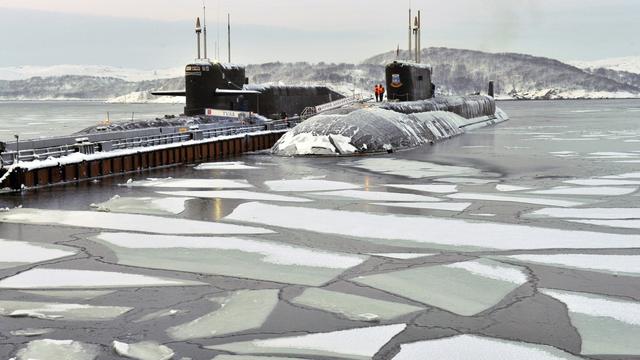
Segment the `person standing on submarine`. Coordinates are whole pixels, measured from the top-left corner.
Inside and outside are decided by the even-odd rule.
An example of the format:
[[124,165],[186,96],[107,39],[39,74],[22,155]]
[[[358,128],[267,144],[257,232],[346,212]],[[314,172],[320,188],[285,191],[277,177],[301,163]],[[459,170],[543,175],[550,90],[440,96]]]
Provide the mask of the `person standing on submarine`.
[[374,88],[374,93],[376,101],[377,102],[379,102],[379,98],[380,92],[379,86],[377,83]]
[[379,85],[380,97],[379,95],[380,99],[380,101],[381,103],[384,99],[385,89],[383,85],[381,84]]

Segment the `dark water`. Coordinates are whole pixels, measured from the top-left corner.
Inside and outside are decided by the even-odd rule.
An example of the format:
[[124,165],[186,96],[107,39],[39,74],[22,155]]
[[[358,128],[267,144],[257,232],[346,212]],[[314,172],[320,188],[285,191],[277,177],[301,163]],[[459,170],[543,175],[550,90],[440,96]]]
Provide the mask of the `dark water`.
[[[7,223],[0,223],[0,239],[64,244],[80,250],[75,257],[0,270],[0,278],[8,278],[34,267],[115,271],[205,282],[208,286],[125,288],[84,303],[94,305],[131,306],[134,310],[114,320],[101,322],[2,317],[0,331],[0,358],[10,358],[29,341],[40,338],[69,339],[101,346],[100,359],[118,358],[110,348],[111,341],[137,342],[148,339],[166,344],[176,352],[175,358],[211,359],[222,352],[202,348],[209,345],[399,323],[408,324],[408,328],[380,349],[374,359],[393,359],[402,344],[463,334],[475,334],[490,338],[552,346],[572,355],[606,359],[630,359],[640,355],[640,349],[627,338],[640,333],[637,325],[614,325],[605,317],[586,317],[587,326],[580,322],[580,314],[569,314],[564,303],[543,293],[542,288],[614,297],[631,303],[630,314],[640,306],[640,282],[636,276],[568,267],[504,261],[523,268],[529,279],[485,311],[467,317],[448,309],[423,304],[401,296],[353,282],[355,277],[491,257],[496,255],[545,254],[640,255],[639,248],[572,249],[488,251],[468,253],[461,249],[409,248],[343,234],[317,232],[283,226],[266,226],[276,234],[250,236],[254,238],[323,250],[354,254],[438,251],[438,256],[404,260],[373,257],[322,287],[327,289],[424,307],[424,311],[372,324],[293,304],[291,300],[302,292],[305,286],[224,276],[119,264],[113,249],[87,239],[101,231],[92,229]],[[0,206],[66,210],[90,210],[89,204],[103,202],[114,196],[158,197],[157,189],[118,186],[129,179],[164,178],[244,179],[254,186],[252,191],[274,194],[264,181],[287,179],[316,179],[349,182],[371,192],[393,192],[425,195],[417,191],[389,189],[388,184],[422,185],[449,178],[487,180],[477,184],[456,182],[458,193],[531,197],[539,199],[577,201],[585,204],[574,208],[637,208],[640,203],[636,184],[613,186],[629,190],[623,195],[543,195],[530,192],[558,187],[573,187],[599,190],[604,186],[570,185],[564,181],[605,177],[640,171],[640,100],[606,101],[501,102],[499,106],[509,114],[512,120],[495,127],[481,129],[433,146],[369,158],[281,158],[262,153],[231,159],[255,166],[260,170],[199,170],[187,166],[105,179],[96,182],[43,189],[0,197]],[[277,194],[308,198],[310,203],[276,205],[443,219],[455,219],[492,224],[512,224],[602,234],[640,236],[639,227],[599,226],[556,219],[527,217],[531,211],[555,206],[503,201],[468,199],[471,205],[461,212],[378,206],[372,200],[342,199],[292,191]],[[280,289],[279,303],[261,327],[219,337],[179,341],[169,339],[165,329],[192,320],[216,309],[207,298],[241,289]],[[0,103],[3,124],[13,114],[5,132],[11,134],[25,122],[47,122],[50,116],[61,121],[65,112],[75,112],[76,122],[64,126],[79,128],[97,119],[108,109],[124,117],[127,112],[158,114],[179,112],[178,106],[41,103],[36,104]],[[242,224],[224,219],[247,199],[192,199],[177,218]],[[399,169],[366,169],[356,166],[364,159],[412,160],[400,170],[421,172],[417,162],[463,167],[477,171],[474,175],[407,176],[393,172]],[[0,290],[0,300],[65,302],[6,289]],[[137,323],[131,321],[163,308],[185,310],[181,315]],[[31,338],[11,335],[8,331],[26,328],[53,328],[53,333]],[[496,184],[529,188],[512,193],[496,191]],[[50,132],[51,125],[29,125],[30,132]],[[38,112],[18,121],[23,105]],[[599,330],[608,334],[600,344],[593,345]],[[409,231],[399,222],[396,230],[400,238]],[[310,359],[338,359],[327,355],[301,356]],[[450,201],[444,194],[426,194]],[[474,292],[465,294],[473,301]],[[461,300],[452,297],[451,304]]]

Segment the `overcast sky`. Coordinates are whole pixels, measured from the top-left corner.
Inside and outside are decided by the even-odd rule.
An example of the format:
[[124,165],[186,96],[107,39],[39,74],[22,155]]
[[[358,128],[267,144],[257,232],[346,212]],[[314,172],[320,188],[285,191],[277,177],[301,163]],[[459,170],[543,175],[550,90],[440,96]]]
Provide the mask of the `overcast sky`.
[[[201,13],[202,0],[0,0],[0,66],[24,65],[95,64],[151,69],[181,66],[195,57],[195,38],[193,34],[193,19]],[[640,20],[640,0],[412,0],[412,7],[423,11],[423,46],[442,46],[498,52],[519,52],[567,60],[590,60],[613,57],[640,55]],[[259,63],[271,61],[358,62],[373,55],[407,45],[407,16],[408,0],[206,0],[208,11],[209,47],[213,56],[216,39],[220,37],[222,54],[226,59],[226,13],[232,13],[232,62]]]

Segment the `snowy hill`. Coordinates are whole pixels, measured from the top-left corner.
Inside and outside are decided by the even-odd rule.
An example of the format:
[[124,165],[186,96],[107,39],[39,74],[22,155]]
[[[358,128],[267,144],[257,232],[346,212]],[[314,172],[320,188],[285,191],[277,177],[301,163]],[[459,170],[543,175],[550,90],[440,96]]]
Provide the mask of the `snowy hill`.
[[[423,59],[434,67],[433,81],[439,94],[467,94],[486,91],[489,80],[495,80],[497,98],[525,99],[623,98],[640,97],[640,74],[604,69],[586,70],[552,59],[512,53],[490,53],[458,49],[440,48],[423,49]],[[0,80],[0,100],[21,99],[81,99],[108,100],[112,102],[181,102],[185,99],[152,97],[151,90],[173,90],[184,89],[183,68],[153,72],[94,66],[87,66],[89,74],[97,72],[101,76],[73,75],[29,78],[9,81]],[[277,62],[246,66],[246,71],[251,83],[306,85],[325,85],[345,94],[364,91],[369,92],[376,83],[384,82],[384,64],[397,59],[394,51],[373,56],[359,64],[308,63],[304,62],[289,63]],[[81,71],[75,66],[70,70],[64,66],[48,68],[51,75],[57,71]],[[22,67],[21,76],[27,76],[29,67]],[[400,58],[408,57],[406,52],[401,52]],[[154,78],[170,74],[170,78]],[[4,75],[0,69],[0,79]]]
[[600,68],[631,73],[640,74],[640,56],[633,56],[629,57],[623,57],[590,61],[569,61],[568,63],[579,68],[584,69],[596,69]]
[[[513,53],[489,53],[477,51],[443,48],[423,49],[422,58],[433,66],[434,73],[433,80],[439,92],[447,94],[463,94],[485,90],[490,79],[496,81],[496,93],[502,97],[530,99],[602,98],[640,97],[640,88],[580,69],[553,59]],[[388,52],[365,60],[363,64],[384,64],[396,59],[396,52]],[[408,57],[407,52],[401,52],[400,59]]]
[[76,76],[107,77],[121,79],[127,81],[140,81],[162,79],[177,77],[182,75],[184,71],[184,67],[178,67],[169,69],[153,70],[145,70],[122,68],[109,66],[89,65],[66,65],[44,66],[30,66],[0,67],[0,80],[25,80],[34,77],[54,77],[71,75]]

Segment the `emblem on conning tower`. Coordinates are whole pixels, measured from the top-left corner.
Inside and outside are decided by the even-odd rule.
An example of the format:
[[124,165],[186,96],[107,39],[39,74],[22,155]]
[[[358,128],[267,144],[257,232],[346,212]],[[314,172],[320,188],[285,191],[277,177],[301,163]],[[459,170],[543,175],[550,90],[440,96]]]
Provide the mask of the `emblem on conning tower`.
[[392,74],[391,86],[395,88],[403,87],[401,86],[403,85],[400,79],[400,74]]

